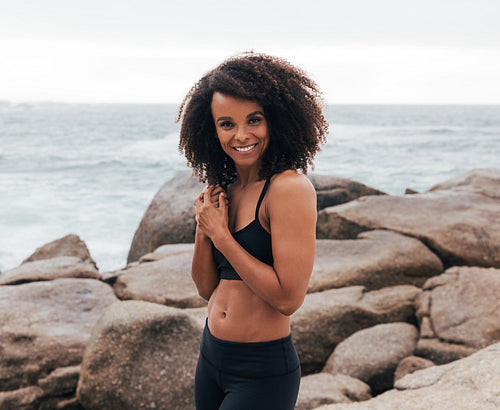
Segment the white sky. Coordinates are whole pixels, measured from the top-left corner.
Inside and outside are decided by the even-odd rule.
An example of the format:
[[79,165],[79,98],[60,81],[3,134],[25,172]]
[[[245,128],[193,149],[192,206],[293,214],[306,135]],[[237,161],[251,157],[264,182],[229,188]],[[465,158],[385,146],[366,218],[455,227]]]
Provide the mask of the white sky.
[[196,80],[228,56],[251,49],[281,56],[304,69],[316,80],[330,103],[447,103],[500,104],[500,1],[496,0],[286,0],[140,0],[0,0],[0,100],[21,101],[45,100],[71,102],[101,102],[178,103]]

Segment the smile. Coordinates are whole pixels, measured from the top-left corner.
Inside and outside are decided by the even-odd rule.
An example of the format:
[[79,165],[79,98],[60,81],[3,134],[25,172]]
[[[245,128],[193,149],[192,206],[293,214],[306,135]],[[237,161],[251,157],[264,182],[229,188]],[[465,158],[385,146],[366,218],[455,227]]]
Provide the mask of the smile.
[[256,144],[254,144],[249,146],[243,147],[233,147],[236,151],[241,152],[246,152],[250,151],[258,145]]

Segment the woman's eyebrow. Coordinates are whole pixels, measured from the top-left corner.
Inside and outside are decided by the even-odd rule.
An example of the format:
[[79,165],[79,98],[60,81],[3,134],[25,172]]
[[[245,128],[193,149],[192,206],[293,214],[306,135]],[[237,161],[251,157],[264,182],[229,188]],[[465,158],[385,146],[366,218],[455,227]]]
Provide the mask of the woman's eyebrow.
[[[260,114],[260,115],[264,116],[263,111],[262,113],[259,109],[258,111],[253,112],[247,115],[246,118],[252,117],[252,116]],[[232,118],[231,117],[223,116],[225,117],[221,117],[217,118],[217,122],[224,120],[232,120]]]
[[265,115],[260,111],[256,111],[254,112],[253,112],[249,114],[248,114],[246,118],[248,118],[255,115],[259,114],[263,116]]

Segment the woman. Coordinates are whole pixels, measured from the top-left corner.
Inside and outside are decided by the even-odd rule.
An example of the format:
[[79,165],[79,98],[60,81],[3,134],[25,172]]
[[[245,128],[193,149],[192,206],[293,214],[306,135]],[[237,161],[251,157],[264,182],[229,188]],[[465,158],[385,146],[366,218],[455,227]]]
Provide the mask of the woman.
[[290,335],[290,315],[298,309],[304,300],[314,261],[316,218],[316,195],[313,186],[304,175],[320,145],[324,142],[328,126],[322,114],[320,94],[316,84],[301,71],[284,60],[266,55],[250,53],[227,60],[204,76],[190,91],[180,107],[178,120],[182,119],[180,147],[197,176],[209,184],[195,201],[197,227],[192,265],[192,277],[200,295],[208,301],[208,313],[195,380],[195,398],[197,409],[264,410],[294,409],[300,381],[300,364]]

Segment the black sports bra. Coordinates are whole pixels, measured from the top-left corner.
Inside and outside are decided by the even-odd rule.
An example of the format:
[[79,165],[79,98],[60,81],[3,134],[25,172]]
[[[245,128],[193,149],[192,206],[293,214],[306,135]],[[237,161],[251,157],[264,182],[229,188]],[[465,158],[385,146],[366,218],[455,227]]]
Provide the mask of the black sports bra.
[[[270,183],[270,178],[268,178],[263,188],[257,204],[255,214],[255,219],[243,228],[237,231],[232,234],[235,240],[247,251],[253,256],[272,267],[273,261],[271,236],[260,224],[258,215],[260,206]],[[217,269],[220,275],[220,279],[233,280],[242,280],[222,253],[214,246],[213,249],[213,254]]]

